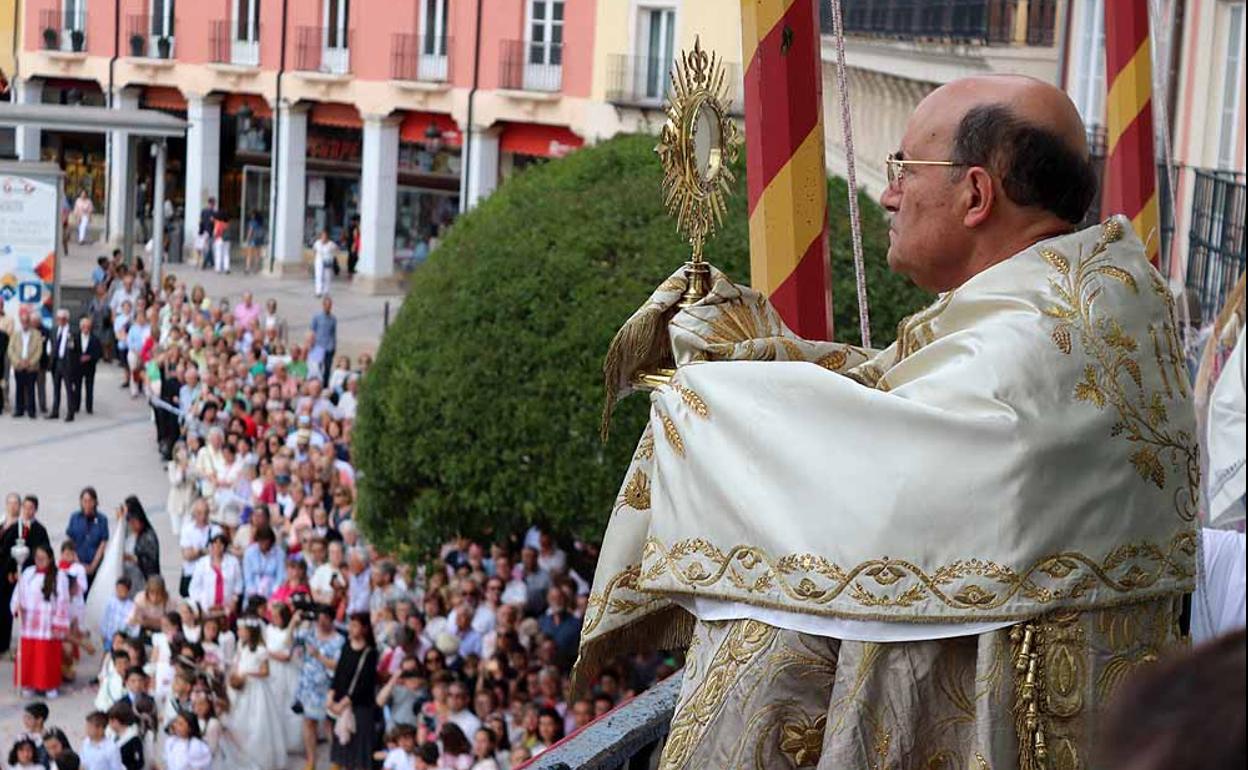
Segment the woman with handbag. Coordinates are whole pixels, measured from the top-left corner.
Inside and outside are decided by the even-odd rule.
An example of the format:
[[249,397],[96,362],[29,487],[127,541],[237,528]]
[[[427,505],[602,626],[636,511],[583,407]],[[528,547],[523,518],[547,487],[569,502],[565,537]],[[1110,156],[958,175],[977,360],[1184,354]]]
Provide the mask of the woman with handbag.
[[343,770],[372,770],[374,752],[380,748],[376,727],[376,703],[378,654],[367,612],[351,615],[348,624],[348,639],[336,666],[328,697],[327,710],[334,723],[333,737],[330,753],[331,762]]

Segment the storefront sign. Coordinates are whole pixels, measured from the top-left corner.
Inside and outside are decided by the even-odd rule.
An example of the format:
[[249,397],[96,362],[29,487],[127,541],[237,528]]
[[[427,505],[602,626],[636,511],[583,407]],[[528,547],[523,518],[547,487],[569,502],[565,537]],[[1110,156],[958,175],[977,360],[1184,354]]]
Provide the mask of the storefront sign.
[[57,235],[59,218],[58,185],[56,179],[3,175],[0,179],[0,300],[4,303],[5,316],[16,319],[20,305],[39,305],[44,321],[50,325],[55,284]]
[[307,157],[323,160],[356,163],[360,163],[362,158],[362,146],[360,140],[346,137],[309,133],[307,140]]

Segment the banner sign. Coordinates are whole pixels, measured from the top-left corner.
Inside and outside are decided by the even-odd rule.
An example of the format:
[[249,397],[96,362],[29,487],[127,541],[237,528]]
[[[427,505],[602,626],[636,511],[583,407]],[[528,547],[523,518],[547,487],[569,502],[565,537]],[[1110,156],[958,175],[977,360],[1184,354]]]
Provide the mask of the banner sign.
[[56,179],[13,175],[0,175],[0,300],[4,305],[5,316],[16,320],[21,305],[38,307],[45,327],[52,324],[56,271],[56,252],[60,210],[59,201],[59,186]]

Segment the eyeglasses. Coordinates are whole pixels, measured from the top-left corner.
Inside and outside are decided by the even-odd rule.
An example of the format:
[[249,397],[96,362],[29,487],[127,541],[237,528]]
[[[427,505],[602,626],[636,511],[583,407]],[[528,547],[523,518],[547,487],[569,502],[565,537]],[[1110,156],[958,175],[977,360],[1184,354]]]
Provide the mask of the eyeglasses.
[[886,159],[887,177],[890,186],[898,186],[904,178],[907,166],[932,166],[955,167],[965,166],[969,164],[949,161],[908,160],[897,157],[897,153],[890,153]]

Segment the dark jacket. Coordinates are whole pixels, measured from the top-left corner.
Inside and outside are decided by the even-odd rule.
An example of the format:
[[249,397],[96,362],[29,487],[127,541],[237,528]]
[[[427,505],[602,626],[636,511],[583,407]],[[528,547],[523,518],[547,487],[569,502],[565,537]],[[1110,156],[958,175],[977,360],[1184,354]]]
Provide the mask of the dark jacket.
[[[94,330],[88,337],[88,342],[86,348],[80,350],[79,361],[79,367],[85,369],[95,365],[103,357],[103,347],[101,341]],[[77,340],[81,345],[81,332],[76,333]]]
[[63,375],[72,375],[78,372],[80,365],[80,338],[78,330],[69,325],[65,327],[67,337],[64,356],[59,355],[60,351],[60,341],[61,327],[55,327],[47,337],[45,343],[50,363],[49,369]]

